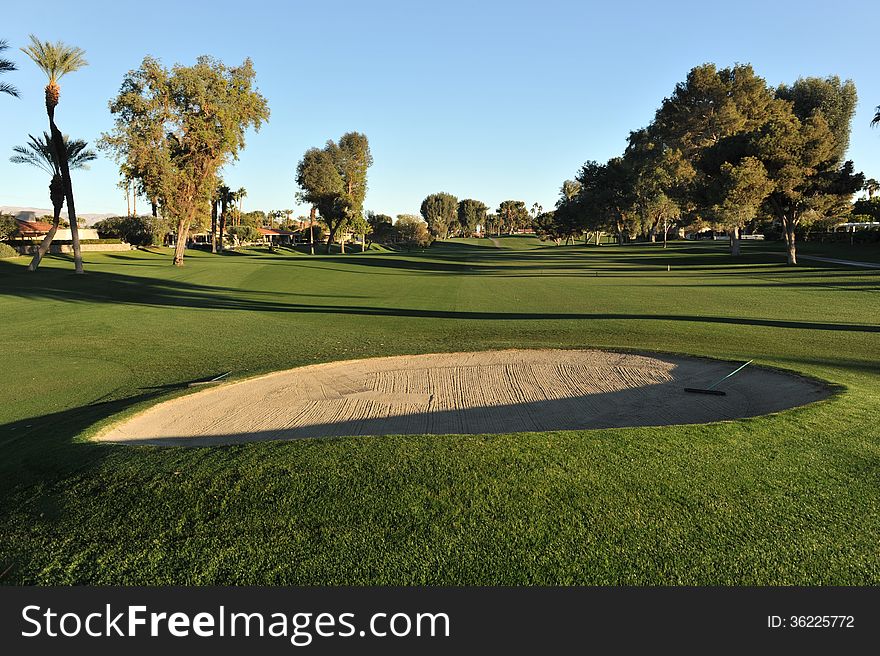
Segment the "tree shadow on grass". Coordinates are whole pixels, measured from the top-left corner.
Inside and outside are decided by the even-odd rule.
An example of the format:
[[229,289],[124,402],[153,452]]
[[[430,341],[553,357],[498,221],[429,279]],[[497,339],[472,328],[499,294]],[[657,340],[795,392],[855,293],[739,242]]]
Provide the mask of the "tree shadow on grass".
[[90,441],[77,442],[72,439],[98,422],[141,403],[156,399],[176,389],[182,389],[187,385],[183,383],[121,399],[93,403],[83,406],[0,425],[0,447],[5,452],[0,464],[0,507],[7,511],[6,502],[14,492],[20,493],[30,488],[51,489],[55,481],[75,473],[82,473],[98,465],[108,453],[107,445]]
[[[752,317],[715,316],[666,313],[619,313],[470,311],[341,304],[326,305],[270,299],[290,295],[284,292],[261,292],[190,283],[172,279],[163,279],[106,272],[93,272],[86,276],[69,275],[58,270],[48,270],[44,276],[37,277],[18,271],[18,275],[0,277],[0,296],[46,299],[74,303],[107,303],[111,304],[280,313],[341,315],[371,317],[405,317],[421,319],[439,319],[497,321],[572,320],[641,320],[720,324],[806,330],[880,332],[880,324],[788,320]],[[318,295],[332,299],[332,295]]]

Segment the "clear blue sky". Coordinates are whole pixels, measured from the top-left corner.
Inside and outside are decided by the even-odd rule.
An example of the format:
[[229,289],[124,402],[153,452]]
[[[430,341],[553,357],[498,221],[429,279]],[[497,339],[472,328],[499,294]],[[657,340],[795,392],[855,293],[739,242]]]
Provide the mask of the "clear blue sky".
[[[46,174],[7,161],[13,145],[46,128],[42,75],[18,49],[32,32],[42,39],[63,41],[85,48],[90,66],[63,79],[57,120],[63,132],[92,141],[112,125],[106,102],[117,93],[123,75],[149,53],[167,64],[192,63],[198,54],[210,54],[232,64],[251,56],[273,116],[259,133],[250,135],[241,159],[223,172],[229,186],[248,188],[245,210],[296,208],[294,169],[304,150],[354,129],[368,134],[374,158],[365,208],[390,214],[416,213],[425,195],[439,190],[482,200],[493,207],[508,197],[552,207],[563,179],[573,176],[585,159],[605,160],[622,152],[629,131],[647,125],[660,102],[694,65],[749,63],[773,85],[803,76],[837,75],[854,80],[860,97],[848,156],[870,177],[880,178],[880,130],[868,127],[880,95],[876,51],[879,10],[875,0],[726,2],[567,2],[552,0],[529,2],[388,2],[152,1],[146,3],[77,1],[6,3],[0,38],[8,40],[20,70],[3,77],[22,91],[22,100],[0,97],[0,205],[48,207]],[[88,171],[74,174],[79,210],[84,213],[125,212],[115,164],[104,157]]]

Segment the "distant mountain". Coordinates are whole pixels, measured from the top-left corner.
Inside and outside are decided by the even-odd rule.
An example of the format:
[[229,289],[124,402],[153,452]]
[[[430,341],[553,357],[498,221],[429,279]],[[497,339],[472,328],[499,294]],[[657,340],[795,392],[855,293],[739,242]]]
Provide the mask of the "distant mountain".
[[[0,213],[16,215],[20,212],[34,212],[38,218],[47,215],[51,217],[53,213],[52,209],[29,207],[0,206]],[[86,220],[86,225],[91,225],[100,220],[115,216],[119,216],[119,214],[109,213],[98,214],[94,213],[84,213],[78,212],[77,216]],[[62,210],[61,216],[67,219],[67,214],[66,210]]]

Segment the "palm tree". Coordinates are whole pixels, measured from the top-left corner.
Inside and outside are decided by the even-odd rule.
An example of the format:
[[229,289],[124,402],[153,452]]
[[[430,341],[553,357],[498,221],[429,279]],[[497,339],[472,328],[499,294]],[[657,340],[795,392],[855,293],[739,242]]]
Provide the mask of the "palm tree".
[[217,242],[217,252],[223,252],[223,244],[224,234],[228,217],[228,206],[235,203],[235,193],[227,185],[223,184],[218,188],[217,195],[221,208],[219,216],[219,238]]
[[241,187],[237,190],[236,195],[239,204],[238,211],[239,209],[238,216],[238,224],[240,225],[241,221],[242,211],[242,202],[244,197],[247,196],[247,190],[243,187]]
[[67,206],[74,251],[75,273],[83,274],[82,255],[80,245],[72,184],[68,162],[69,158],[64,152],[65,146],[64,138],[55,123],[54,117],[60,94],[59,80],[65,75],[73,72],[87,65],[83,49],[59,42],[53,43],[40,41],[34,35],[30,35],[31,44],[20,49],[46,74],[48,81],[45,91],[45,103],[50,126],[51,140],[59,164]]
[[[54,212],[52,228],[41,243],[28,269],[35,272],[49,248],[59,225],[61,211],[64,201],[64,186],[60,167],[50,134],[44,131],[42,137],[29,136],[29,142],[23,146],[16,146],[12,149],[16,154],[9,159],[13,163],[32,165],[48,173],[51,177],[49,189]],[[98,158],[94,151],[87,149],[87,142],[82,140],[71,140],[64,135],[64,149],[68,159],[68,170],[88,168],[87,163]]]
[[880,105],[878,105],[875,111],[875,115],[871,123],[872,127],[876,125],[880,124]]
[[211,209],[211,235],[212,253],[217,253],[217,232],[220,198],[220,194],[224,184],[221,178],[218,178],[210,201]]
[[867,192],[869,201],[873,199],[874,195],[880,192],[880,183],[875,179],[871,178],[871,179],[866,180],[862,188]]
[[[15,63],[4,58],[0,58],[0,73],[11,72],[17,70]],[[19,97],[19,93],[16,87],[4,82],[0,82],[0,93],[5,93],[14,97]],[[5,40],[0,40],[0,52],[7,50],[9,47]]]
[[314,205],[312,205],[310,211],[309,225],[310,231],[310,254],[313,255],[315,254],[314,247],[314,227],[317,207]]

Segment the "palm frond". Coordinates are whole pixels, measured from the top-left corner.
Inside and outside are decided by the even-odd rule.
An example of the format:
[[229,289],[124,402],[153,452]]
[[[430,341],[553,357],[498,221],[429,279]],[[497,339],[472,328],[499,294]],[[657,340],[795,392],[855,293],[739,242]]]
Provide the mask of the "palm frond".
[[32,59],[47,76],[50,82],[56,82],[67,73],[73,72],[87,65],[84,50],[78,47],[68,45],[60,41],[53,43],[37,39],[34,35],[30,35],[31,44],[20,49]]
[[[28,164],[42,169],[52,175],[60,175],[60,170],[52,143],[51,136],[45,131],[40,138],[29,134],[29,142],[24,146],[16,146],[12,149],[16,154],[9,159],[13,163]],[[64,139],[69,169],[88,169],[87,163],[96,159],[97,155],[94,151],[87,149],[87,142],[79,139],[72,140],[65,134]]]
[[875,110],[876,112],[871,124],[873,126],[880,124],[880,105],[878,105]]
[[[9,60],[0,57],[0,74],[17,70],[16,64]],[[4,82],[0,82],[0,93],[5,93],[19,98],[19,93],[16,87]],[[0,52],[7,50],[9,48],[8,43],[4,40],[0,40]]]
[[51,137],[44,131],[42,138],[28,134],[29,140],[25,146],[16,146],[12,149],[16,154],[9,159],[13,163],[28,164],[39,168],[52,175],[59,173],[59,171],[51,144]]
[[97,159],[97,155],[93,150],[87,149],[88,142],[79,139],[71,140],[65,134],[65,140],[67,155],[69,169],[89,169],[87,163]]

